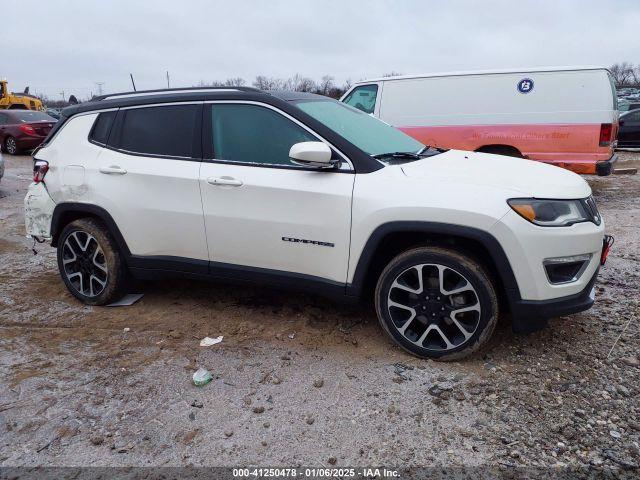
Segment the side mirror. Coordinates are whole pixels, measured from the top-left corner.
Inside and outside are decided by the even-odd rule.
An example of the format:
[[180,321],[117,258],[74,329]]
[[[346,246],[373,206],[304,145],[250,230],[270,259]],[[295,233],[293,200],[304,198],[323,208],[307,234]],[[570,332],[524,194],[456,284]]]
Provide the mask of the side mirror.
[[289,155],[292,162],[298,165],[310,167],[323,168],[334,168],[339,162],[331,159],[332,155],[331,149],[324,142],[301,142],[295,144],[290,148]]
[[623,120],[619,120],[619,126],[623,126],[625,123],[625,121]]

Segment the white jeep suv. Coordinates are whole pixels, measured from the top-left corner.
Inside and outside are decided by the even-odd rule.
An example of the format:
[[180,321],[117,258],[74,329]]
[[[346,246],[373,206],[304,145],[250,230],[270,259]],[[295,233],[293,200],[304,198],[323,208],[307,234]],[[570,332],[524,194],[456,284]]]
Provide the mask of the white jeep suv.
[[165,275],[253,282],[293,288],[349,299],[373,297],[379,321],[391,338],[409,352],[424,357],[455,360],[476,350],[490,338],[500,312],[510,312],[514,331],[525,332],[543,327],[548,318],[589,309],[594,301],[594,285],[604,251],[604,226],[585,180],[571,172],[541,163],[495,155],[429,148],[377,119],[337,101],[310,94],[265,92],[248,88],[211,88],[139,92],[102,97],[67,109],[46,141],[34,154],[34,180],[25,199],[27,233],[39,240],[47,239],[56,247],[60,274],[69,291],[87,305],[107,305],[126,292],[127,278],[155,278]]

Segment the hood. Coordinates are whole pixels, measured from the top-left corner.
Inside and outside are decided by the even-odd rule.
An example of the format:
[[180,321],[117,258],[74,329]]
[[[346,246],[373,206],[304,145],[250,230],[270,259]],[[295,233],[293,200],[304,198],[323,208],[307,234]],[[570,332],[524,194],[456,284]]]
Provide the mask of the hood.
[[498,155],[454,150],[450,150],[445,153],[402,165],[405,176],[446,182],[472,184],[507,189],[527,197],[555,199],[568,199],[585,198],[591,194],[591,189],[583,178],[570,171],[540,162]]

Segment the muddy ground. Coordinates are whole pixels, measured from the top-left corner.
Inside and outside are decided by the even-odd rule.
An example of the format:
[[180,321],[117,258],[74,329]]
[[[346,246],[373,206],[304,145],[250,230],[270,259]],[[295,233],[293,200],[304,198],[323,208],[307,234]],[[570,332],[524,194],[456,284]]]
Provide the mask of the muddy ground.
[[[132,307],[84,307],[69,294],[57,274],[54,248],[38,244],[36,256],[24,232],[22,203],[30,178],[31,158],[5,156],[7,171],[0,183],[0,465],[121,465],[277,465],[281,466],[428,465],[602,466],[629,470],[640,463],[640,324],[640,175],[589,178],[609,232],[617,237],[613,252],[597,283],[597,304],[589,312],[552,320],[548,329],[525,337],[511,333],[508,319],[502,320],[488,348],[466,361],[444,364],[416,359],[395,347],[383,334],[371,309],[338,305],[321,298],[265,289],[181,281],[143,285],[144,298]],[[200,389],[190,379],[197,366],[209,368],[216,378]],[[223,343],[207,348],[198,347],[200,338],[223,335]],[[640,166],[640,154],[624,153],[620,166]]]

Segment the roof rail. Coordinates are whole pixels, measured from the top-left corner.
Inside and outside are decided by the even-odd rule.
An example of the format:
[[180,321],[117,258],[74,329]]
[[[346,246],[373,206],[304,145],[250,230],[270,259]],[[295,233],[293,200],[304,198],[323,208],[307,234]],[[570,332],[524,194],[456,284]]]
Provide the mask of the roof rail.
[[99,101],[121,96],[129,96],[151,94],[176,93],[186,91],[192,91],[197,92],[197,91],[220,90],[229,90],[264,93],[262,90],[252,87],[236,86],[213,86],[209,87],[194,87],[174,88],[156,89],[135,91],[121,92],[102,95],[92,97],[91,101]]

